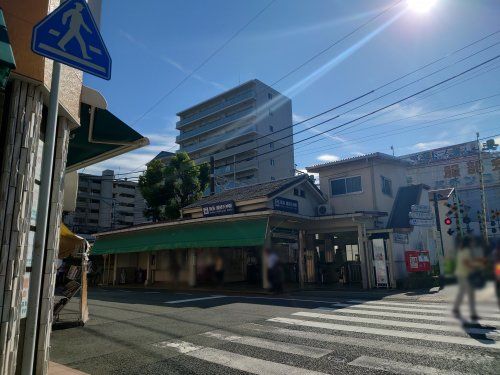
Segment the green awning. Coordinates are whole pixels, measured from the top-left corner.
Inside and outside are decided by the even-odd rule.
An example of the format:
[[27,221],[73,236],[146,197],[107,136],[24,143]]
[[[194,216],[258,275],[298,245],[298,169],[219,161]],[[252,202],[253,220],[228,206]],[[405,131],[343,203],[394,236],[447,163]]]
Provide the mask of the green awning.
[[174,249],[199,248],[230,247],[255,246],[263,246],[265,238],[267,225],[267,218],[259,219],[217,222],[190,224],[181,224],[137,231],[131,231],[100,236],[96,240],[92,249],[92,255],[140,252]]
[[2,9],[0,9],[0,85],[3,89],[7,83],[7,79],[10,73],[10,71],[16,68],[15,60],[9,38],[5,20]]
[[[74,171],[138,148],[146,145],[150,142],[140,134],[130,127],[107,110],[93,107],[85,103],[81,103],[80,123],[80,127],[72,131],[69,145],[66,172]],[[91,124],[92,110],[94,119],[92,127]]]

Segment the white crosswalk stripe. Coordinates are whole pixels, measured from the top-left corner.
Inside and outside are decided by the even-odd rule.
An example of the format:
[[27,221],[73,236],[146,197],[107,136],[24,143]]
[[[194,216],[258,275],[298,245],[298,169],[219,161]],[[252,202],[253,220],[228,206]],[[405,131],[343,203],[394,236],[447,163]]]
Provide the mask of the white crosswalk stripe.
[[[431,314],[445,314],[449,315],[450,311],[445,311],[442,309],[435,308],[431,309],[428,308],[426,309],[420,307],[405,307],[385,306],[370,304],[364,304],[354,305],[346,303],[334,302],[332,306],[344,307],[348,307],[352,309],[369,309],[394,311],[407,312],[413,312]],[[500,314],[482,314],[482,317],[485,318],[497,320],[500,324]]]
[[[306,340],[311,340],[336,344],[356,346],[373,350],[382,348],[380,339],[372,339],[343,336],[337,336],[329,334],[291,329],[252,323],[242,326],[247,329],[259,332],[272,334],[273,336],[278,335],[294,337]],[[476,353],[466,353],[434,348],[426,346],[408,345],[400,343],[395,343],[388,341],[384,341],[382,350],[397,353],[411,354],[417,356],[426,356],[437,357],[449,360],[460,360],[470,362],[485,363],[489,363],[494,360],[494,357],[487,355],[483,355]]]
[[[434,303],[430,304],[420,303],[409,303],[394,301],[373,301],[357,300],[354,299],[345,301],[352,304],[377,305],[385,305],[399,307],[399,306],[403,307],[422,308],[438,309],[448,311],[452,310],[452,305],[448,304],[442,304]],[[491,308],[480,306],[478,311],[482,311],[490,313],[495,313],[500,314],[498,307],[491,307]]]
[[413,375],[453,375],[464,374],[456,371],[448,371],[427,366],[417,365],[408,366],[407,363],[385,359],[367,356],[361,356],[349,363],[352,366],[362,367],[374,370],[380,370],[398,374]]
[[[364,315],[371,316],[378,316],[390,318],[399,318],[415,320],[448,322],[456,323],[457,319],[451,316],[444,316],[426,315],[418,314],[402,313],[382,311],[378,311],[362,309],[357,309],[350,305],[345,304],[350,307],[343,308],[339,307],[334,308],[322,307],[316,308],[315,310],[332,312],[331,313]],[[495,326],[500,325],[500,322],[495,320],[490,320],[482,319],[478,322],[484,325],[491,326]]]
[[285,324],[305,327],[320,328],[329,330],[362,333],[376,335],[402,338],[436,342],[462,345],[499,350],[500,348],[500,343],[489,339],[475,339],[456,336],[448,336],[423,333],[408,331],[404,331],[358,326],[354,326],[341,324],[312,321],[308,321],[299,319],[294,319],[278,317],[269,319],[267,321]]
[[[421,374],[434,375],[458,375],[466,373],[492,373],[478,369],[493,368],[500,349],[500,319],[495,319],[493,309],[488,316],[491,320],[481,320],[483,324],[487,322],[489,326],[474,325],[464,326],[456,318],[452,317],[447,304],[416,304],[394,301],[371,301],[351,300],[350,303],[332,302],[333,308],[326,307],[291,311],[289,315],[274,316],[261,323],[246,323],[232,328],[213,330],[196,334],[194,339],[165,341],[152,344],[158,349],[172,350],[176,353],[230,369],[256,374],[317,375],[327,373],[337,373],[335,369],[340,369],[340,373],[363,373],[377,371],[407,375]],[[171,301],[178,304],[188,300]],[[219,296],[211,296],[206,299],[219,298]],[[298,359],[289,361],[290,356]]]
[[326,375],[323,373],[296,367],[288,365],[260,359],[222,350],[212,348],[193,345],[187,342],[179,341],[168,343],[165,345],[178,349],[180,353],[212,363],[222,365],[230,368],[255,374],[260,374],[281,375],[285,374],[290,375]]
[[484,334],[489,335],[492,337],[496,337],[500,332],[497,330],[493,330],[486,328],[465,328],[461,326],[455,325],[432,324],[426,323],[420,323],[392,320],[368,318],[346,316],[309,312],[298,312],[291,315],[306,317],[310,317],[314,318],[332,320],[353,322],[354,323],[364,323],[407,328],[413,328],[425,330],[455,332],[463,332],[471,334]]
[[210,337],[221,340],[239,343],[250,346],[271,350],[305,356],[313,358],[319,358],[330,353],[332,351],[330,350],[301,345],[300,344],[284,343],[276,341],[253,337],[235,335],[229,332],[220,330],[221,331],[213,331],[204,333],[204,335]]

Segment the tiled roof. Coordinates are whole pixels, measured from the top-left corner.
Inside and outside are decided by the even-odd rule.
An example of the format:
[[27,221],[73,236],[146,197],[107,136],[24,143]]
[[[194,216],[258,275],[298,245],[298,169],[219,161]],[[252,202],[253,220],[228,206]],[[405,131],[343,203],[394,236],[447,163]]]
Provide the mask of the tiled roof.
[[[288,178],[262,183],[226,190],[220,193],[204,197],[198,201],[183,208],[186,209],[199,207],[203,205],[208,204],[225,201],[242,201],[264,197],[270,197],[301,181],[308,181],[309,176],[306,174]],[[315,185],[312,182],[311,185]]]
[[347,163],[359,161],[369,159],[379,159],[388,160],[401,163],[407,163],[396,157],[384,153],[376,152],[372,153],[353,157],[330,162],[319,164],[314,165],[306,168],[307,171],[313,172],[319,169],[325,168],[326,167],[335,166]]

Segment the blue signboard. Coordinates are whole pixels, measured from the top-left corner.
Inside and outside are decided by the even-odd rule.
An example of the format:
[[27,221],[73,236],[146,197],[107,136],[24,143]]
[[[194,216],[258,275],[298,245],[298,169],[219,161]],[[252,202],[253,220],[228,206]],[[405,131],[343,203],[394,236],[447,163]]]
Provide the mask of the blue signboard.
[[285,211],[287,212],[294,213],[298,213],[299,210],[298,205],[298,201],[290,199],[280,197],[276,197],[273,201],[273,206],[275,210]]
[[86,1],[82,0],[69,0],[64,2],[56,9],[34,27],[32,37],[32,49],[35,53],[99,77],[109,80],[111,76],[111,59]]

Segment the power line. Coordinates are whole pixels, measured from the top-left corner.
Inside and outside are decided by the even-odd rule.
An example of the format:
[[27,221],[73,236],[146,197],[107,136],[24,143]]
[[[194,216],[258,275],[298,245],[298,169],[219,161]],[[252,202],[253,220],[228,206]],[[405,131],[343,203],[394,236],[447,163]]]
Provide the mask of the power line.
[[[336,109],[352,103],[377,91],[409,76],[448,57],[456,54],[499,33],[500,33],[500,29],[470,43],[442,57],[432,61],[414,70],[388,82],[355,98],[340,104],[291,125],[293,127],[304,123],[319,117]],[[342,113],[342,115],[352,111],[401,89],[415,83],[449,67],[468,58],[472,57],[485,50],[499,44],[495,43],[460,60],[425,76],[390,92],[365,103],[346,112]],[[228,147],[227,149],[238,147],[247,144],[252,143],[264,138],[268,138],[268,136],[264,135],[237,145]],[[281,140],[311,129],[313,127],[308,127],[308,128],[294,134],[273,141],[266,144],[260,145],[256,148],[268,145],[273,142]],[[315,127],[339,117],[339,115],[313,126]],[[141,171],[132,171],[127,173],[122,173],[122,175],[143,172]],[[275,131],[274,134],[275,134],[288,129],[289,127]]]
[[[500,104],[495,105],[474,110],[468,111],[453,115],[447,116],[418,124],[420,126],[411,125],[400,128],[396,130],[391,130],[359,138],[355,141],[350,143],[350,145],[364,143],[363,139],[370,140],[384,138],[388,135],[396,135],[418,130],[420,130],[437,125],[434,123],[438,122],[443,123],[443,122],[456,121],[455,117],[462,116],[466,114],[482,111],[493,108],[497,108],[500,107]],[[491,113],[498,112],[498,109],[482,113],[478,113],[471,115],[459,118],[459,120]],[[325,151],[330,149],[330,145],[329,147],[316,148],[315,151]],[[420,125],[430,124],[432,125],[422,126]],[[398,131],[403,129],[407,129],[408,130]],[[307,151],[303,150],[302,152]]]
[[[423,116],[440,111],[446,110],[452,108],[453,108],[467,104],[473,103],[484,100],[490,99],[494,97],[500,96],[500,92],[496,94],[476,99],[463,102],[446,107],[438,108],[427,112],[421,113],[411,116],[399,118],[391,121],[375,124],[365,128],[351,131],[352,132],[344,132],[343,130],[334,134],[342,134],[342,135],[355,133],[360,131],[364,131],[371,128],[383,126],[391,124],[397,122]],[[359,125],[373,119],[367,119],[357,124]],[[300,146],[303,147],[309,145],[309,144]],[[350,129],[353,127],[348,127],[345,129]]]
[[241,27],[228,39],[222,44],[217,48],[207,57],[193,70],[187,75],[176,85],[159,98],[155,103],[134,121],[133,120],[132,125],[136,124],[140,121],[148,114],[153,110],[165,99],[169,96],[182,85],[190,78],[202,68],[215,56],[223,49],[232,41],[246,28],[252,23],[274,3],[276,2],[276,0],[272,0],[256,14],[246,23]]
[[[500,42],[497,42],[481,50],[475,52],[453,63],[439,69],[422,77],[397,88],[387,93],[370,100],[356,107],[350,109],[328,120],[330,121],[355,110],[363,107],[377,100],[390,95],[420,81],[474,56],[488,49],[500,44]],[[276,134],[319,117],[357,101],[387,86],[390,83],[386,83],[359,96],[342,103],[317,114],[295,123],[290,125],[292,126],[277,130],[272,134]],[[320,123],[306,128],[295,133],[277,139],[273,139],[266,143],[257,146],[256,149],[267,146],[274,143],[294,136],[309,130],[323,124],[325,122],[320,122]],[[269,139],[269,135],[263,135],[250,140],[228,147],[223,151],[239,147],[244,145],[253,143],[265,138]],[[468,44],[468,45],[446,55],[450,56],[471,46],[478,43],[495,34],[500,33],[500,30],[497,31]],[[417,69],[398,78],[394,79],[390,82],[391,84],[403,79],[416,72],[421,70],[423,68],[417,68]],[[426,64],[427,67],[442,60],[444,58],[440,58],[430,63]]]
[[271,84],[271,86],[274,86],[292,74],[296,72],[309,63],[328,51],[332,48],[345,40],[380,17],[394,8],[402,2],[401,0],[388,7],[353,30],[334,42],[324,49],[319,52],[315,54],[311,57],[291,70],[283,76]]
[[[377,113],[402,102],[408,99],[416,96],[420,94],[428,91],[445,83],[453,80],[490,62],[500,58],[500,54],[493,57],[461,72],[456,74],[430,86],[410,95],[374,110],[364,115],[363,115],[327,130],[318,133],[309,137],[296,141],[292,142],[290,145],[286,145],[270,151],[267,151],[263,153],[258,155],[259,157],[291,146],[319,136],[328,132],[334,130],[341,128],[349,124]],[[321,124],[328,123],[339,116],[336,116],[321,122]],[[255,156],[250,158],[244,159],[233,164],[241,163],[255,158]]]

